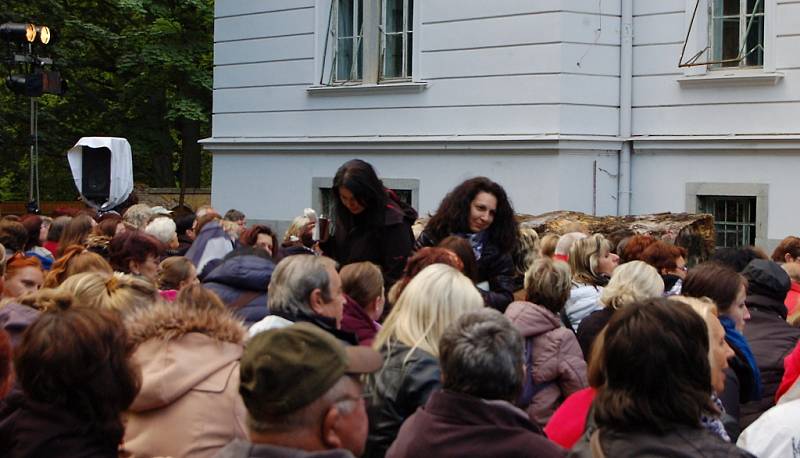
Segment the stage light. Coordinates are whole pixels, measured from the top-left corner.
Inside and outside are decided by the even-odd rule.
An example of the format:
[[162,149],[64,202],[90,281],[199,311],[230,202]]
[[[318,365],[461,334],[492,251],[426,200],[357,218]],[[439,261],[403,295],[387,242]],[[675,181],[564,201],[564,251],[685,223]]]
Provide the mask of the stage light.
[[50,42],[51,38],[51,33],[49,27],[45,26],[36,26],[37,35],[38,35],[41,43],[46,45]]
[[[6,41],[20,42],[24,43],[26,42],[31,43],[35,41],[37,33],[36,32],[36,28],[33,24],[27,23],[5,23],[0,26],[0,38]],[[48,42],[49,40],[49,29],[48,31]]]

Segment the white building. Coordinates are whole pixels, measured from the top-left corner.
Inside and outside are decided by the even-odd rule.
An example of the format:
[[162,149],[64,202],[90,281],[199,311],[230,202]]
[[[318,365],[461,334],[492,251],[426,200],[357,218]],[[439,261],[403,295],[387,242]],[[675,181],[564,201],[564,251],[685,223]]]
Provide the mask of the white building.
[[213,132],[203,145],[214,154],[212,204],[223,211],[236,206],[252,220],[269,220],[280,229],[307,206],[325,207],[332,175],[343,162],[357,156],[373,164],[389,187],[403,190],[421,214],[434,211],[445,193],[467,177],[485,175],[505,186],[518,212],[535,214],[560,209],[600,214],[615,214],[717,210],[719,228],[731,231],[725,244],[750,242],[770,246],[800,228],[800,212],[794,204],[795,175],[800,175],[800,0],[332,0],[239,0],[216,1]]

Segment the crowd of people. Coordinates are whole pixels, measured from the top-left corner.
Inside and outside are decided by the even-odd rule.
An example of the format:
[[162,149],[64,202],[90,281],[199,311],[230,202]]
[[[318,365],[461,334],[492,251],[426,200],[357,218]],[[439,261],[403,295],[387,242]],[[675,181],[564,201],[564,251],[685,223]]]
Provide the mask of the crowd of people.
[[469,178],[444,196],[437,210],[415,234],[417,211],[384,186],[370,163],[354,159],[340,166],[333,181],[334,217],[328,229],[307,214],[296,217],[284,235],[263,224],[248,225],[246,215],[233,208],[222,215],[209,205],[181,213],[141,204],[100,215],[88,210],[50,217],[5,215],[0,222],[0,455],[12,457],[454,457],[799,456],[800,430],[800,237],[788,236],[768,255],[758,247],[723,248],[689,266],[687,249],[650,234],[602,235],[577,224],[564,234],[539,234],[519,222],[504,188],[487,177]]

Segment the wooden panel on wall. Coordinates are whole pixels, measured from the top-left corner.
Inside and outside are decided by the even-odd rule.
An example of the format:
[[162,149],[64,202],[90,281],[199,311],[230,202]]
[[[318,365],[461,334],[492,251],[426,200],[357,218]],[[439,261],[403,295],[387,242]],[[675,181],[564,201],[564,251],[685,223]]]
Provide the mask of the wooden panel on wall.
[[686,0],[677,0],[637,1],[633,1],[633,16],[660,14],[663,13],[671,13],[679,11],[684,11],[685,9]]
[[777,5],[777,13],[775,19],[775,31],[778,36],[785,35],[800,35],[800,3],[785,3]]
[[214,21],[214,38],[215,42],[287,35],[303,33],[313,33],[315,21],[314,16],[314,8],[303,8],[276,12],[219,18]]
[[314,58],[314,38],[313,34],[303,35],[218,43],[214,44],[214,65],[261,62],[303,58]]
[[558,105],[519,105],[515,106],[485,106],[473,107],[351,110],[344,115],[342,110],[230,114],[218,114],[213,116],[213,137],[224,137],[317,136],[383,136],[406,135],[418,136],[433,135],[520,135],[554,133],[559,133]]
[[583,12],[593,14],[600,12],[605,15],[620,15],[619,1],[554,0],[539,0],[534,2],[527,0],[496,0],[489,2],[482,0],[437,0],[423,3],[419,5],[424,23],[471,19],[485,17],[519,15],[543,12],[566,11]]
[[776,67],[778,70],[791,68],[796,69],[800,68],[800,41],[800,35],[796,36],[790,36],[778,37],[776,40]]
[[721,106],[707,105],[673,107],[633,108],[633,135],[721,135],[800,134],[800,127],[797,122],[797,115],[800,105],[797,101],[785,103],[770,103],[738,104]]
[[633,71],[634,77],[644,75],[658,75],[669,74],[682,75],[683,73],[678,65],[682,44],[670,44],[668,45],[660,45],[638,46],[633,46]]
[[314,70],[313,59],[309,59],[247,64],[216,66],[214,70],[214,89],[249,86],[266,86],[300,84],[312,84],[314,80]]
[[314,0],[215,0],[215,17],[221,17],[254,13],[266,12],[308,7],[312,7],[316,4]]
[[683,42],[685,37],[685,13],[682,11],[676,13],[653,15],[638,17],[634,17],[633,24],[633,46],[653,44]]
[[561,42],[613,44],[619,44],[619,18],[611,17],[602,17],[602,29],[598,38],[596,31],[601,25],[601,17],[587,14],[553,12],[554,13],[493,18],[430,24],[424,26],[422,32],[423,42],[422,51],[509,46],[528,44]]

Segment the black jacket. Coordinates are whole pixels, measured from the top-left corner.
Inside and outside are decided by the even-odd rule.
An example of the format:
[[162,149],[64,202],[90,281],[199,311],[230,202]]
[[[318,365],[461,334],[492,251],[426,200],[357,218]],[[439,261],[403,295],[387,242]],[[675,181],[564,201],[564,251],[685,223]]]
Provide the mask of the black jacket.
[[369,433],[364,458],[384,457],[389,447],[395,439],[402,424],[409,417],[420,407],[426,403],[431,393],[441,387],[441,374],[438,361],[433,355],[417,348],[408,356],[411,348],[393,341],[390,352],[386,346],[380,349],[384,359],[384,365],[379,371],[368,376],[365,390],[370,396],[370,403],[367,410],[369,418]]
[[[512,253],[501,252],[498,246],[491,241],[487,241],[483,249],[481,256],[477,261],[478,273],[477,283],[489,282],[489,291],[480,290],[486,305],[503,312],[514,299],[513,295],[516,288],[515,283],[515,270],[513,262]],[[434,239],[430,233],[423,231],[416,242],[416,247],[436,246],[440,241]]]
[[751,261],[742,273],[748,280],[748,293],[746,302],[752,318],[745,325],[744,332],[755,358],[761,374],[763,393],[761,400],[749,402],[741,406],[740,424],[742,429],[746,428],[764,412],[774,405],[774,397],[784,373],[784,359],[794,348],[800,338],[800,330],[791,326],[786,322],[787,312],[784,301],[791,284],[788,276],[779,265],[773,262],[758,259]]
[[239,317],[243,319],[248,326],[262,319],[269,314],[267,307],[267,290],[275,265],[272,261],[263,257],[250,254],[229,257],[203,279],[203,286],[217,293],[225,304],[229,307],[236,302],[238,298],[244,294],[258,294],[245,304],[232,311]]
[[412,226],[416,220],[417,214],[413,208],[406,206],[401,206],[390,199],[384,214],[383,224],[377,225],[365,222],[358,217],[354,218],[355,224],[349,230],[345,230],[342,225],[337,224],[336,233],[321,245],[324,254],[334,259],[342,265],[365,261],[373,262],[381,268],[384,279],[384,284],[386,291],[402,276],[406,261],[413,249],[414,241]]

